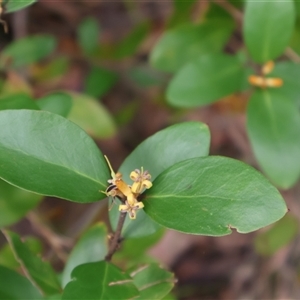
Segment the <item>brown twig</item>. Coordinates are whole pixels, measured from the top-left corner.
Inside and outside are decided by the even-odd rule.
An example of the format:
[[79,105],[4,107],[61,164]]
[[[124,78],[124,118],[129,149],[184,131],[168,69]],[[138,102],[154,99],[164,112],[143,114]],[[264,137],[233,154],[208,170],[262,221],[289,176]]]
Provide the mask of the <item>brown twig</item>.
[[121,234],[124,223],[126,218],[127,212],[121,212],[119,218],[118,224],[115,232],[109,246],[109,250],[105,258],[106,261],[111,261],[111,259],[113,255],[116,251],[120,243],[121,238]]

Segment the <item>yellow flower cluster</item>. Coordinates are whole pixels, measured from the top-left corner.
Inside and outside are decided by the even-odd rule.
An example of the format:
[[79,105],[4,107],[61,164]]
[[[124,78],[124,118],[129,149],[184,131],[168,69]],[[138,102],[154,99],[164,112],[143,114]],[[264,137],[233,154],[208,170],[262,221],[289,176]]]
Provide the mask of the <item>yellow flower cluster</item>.
[[122,174],[118,172],[119,173],[114,173],[114,172],[107,157],[105,156],[107,162],[110,169],[112,178],[108,181],[109,185],[104,193],[108,196],[116,197],[120,199],[124,204],[119,205],[119,211],[124,212],[128,212],[130,219],[136,219],[136,211],[143,208],[144,204],[137,200],[138,196],[146,189],[150,189],[152,185],[151,181],[151,176],[148,171],[144,171],[142,167],[141,170],[136,169],[130,173],[130,177],[134,182],[132,186],[127,185],[122,179]]

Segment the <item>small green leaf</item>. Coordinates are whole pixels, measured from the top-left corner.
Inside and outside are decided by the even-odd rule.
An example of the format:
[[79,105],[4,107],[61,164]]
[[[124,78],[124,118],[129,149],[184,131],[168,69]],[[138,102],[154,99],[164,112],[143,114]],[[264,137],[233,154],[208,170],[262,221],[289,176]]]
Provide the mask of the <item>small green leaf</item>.
[[297,234],[299,230],[299,224],[297,218],[287,215],[286,216],[273,225],[270,229],[257,235],[255,239],[255,248],[258,253],[269,256],[274,254],[276,251],[290,243]]
[[11,13],[22,9],[33,4],[34,3],[38,1],[36,0],[21,0],[23,1],[15,0],[8,0],[6,1],[4,0],[5,6],[5,13]]
[[18,68],[23,66],[37,62],[42,59],[50,55],[54,50],[56,46],[56,42],[55,38],[49,35],[40,35],[38,36],[30,36],[16,41],[7,46],[1,53],[0,65],[4,63],[8,58],[10,61],[9,67]]
[[280,187],[285,189],[291,187],[299,179],[300,173],[300,115],[294,102],[290,99],[278,89],[266,90],[257,90],[251,97],[248,105],[247,114],[247,130],[254,153],[262,169],[273,182]]
[[107,242],[107,227],[103,224],[99,223],[90,228],[80,239],[76,244],[71,253],[66,264],[62,274],[62,282],[63,288],[71,279],[71,273],[73,269],[79,265],[86,263],[99,261],[103,260],[108,251]]
[[154,48],[151,53],[150,60],[151,64],[156,68],[163,71],[174,72],[178,70],[186,64],[205,54],[220,52],[230,36],[234,27],[233,21],[229,19],[216,19],[204,22],[202,25],[186,24],[174,29],[165,32]]
[[131,273],[134,283],[137,287],[141,295],[135,299],[161,299],[168,294],[173,287],[175,283],[175,279],[173,274],[161,268],[160,268],[158,264],[154,263],[140,267],[137,269],[132,271]]
[[243,29],[246,45],[253,60],[259,63],[263,63],[269,60],[272,60],[280,56],[289,42],[295,23],[295,15],[294,0],[277,1],[259,1],[248,0],[246,3],[244,21],[244,27]]
[[123,272],[115,266],[107,262],[103,261],[104,262],[89,263],[77,266],[72,273],[72,281],[68,283],[63,293],[62,300],[87,299],[99,300],[116,299],[122,299],[122,300],[135,298],[139,294],[130,276]]
[[40,195],[34,194],[18,188],[9,184],[4,181],[0,179],[0,228],[10,225],[16,222],[22,218],[27,212],[33,208],[39,203],[42,198]]
[[90,72],[86,78],[85,83],[85,93],[93,97],[100,97],[104,95],[106,93],[114,86],[118,79],[118,78],[117,74],[111,71],[107,70],[103,68],[95,67],[93,67]]
[[134,54],[141,43],[147,35],[149,31],[150,25],[149,27],[149,23],[142,23],[137,25],[136,25],[133,31],[121,41],[119,45],[117,45],[115,55],[118,58],[124,58],[130,56]]
[[12,249],[16,258],[24,270],[26,270],[26,274],[31,281],[44,293],[48,295],[54,294],[60,292],[60,286],[56,275],[54,271],[49,263],[41,260],[41,258],[32,253],[29,249],[21,240],[19,236],[15,233],[6,230],[2,230]]
[[278,77],[282,79],[283,83],[282,87],[278,88],[279,91],[292,101],[300,108],[300,64],[298,64],[288,61],[283,61],[285,62],[280,62],[276,63],[274,69],[270,75],[272,77]]
[[[129,177],[130,172],[138,168],[144,167],[144,169],[149,171],[153,180],[162,172],[174,164],[189,158],[205,156],[208,155],[210,142],[210,135],[208,127],[204,124],[199,122],[187,122],[171,126],[153,135],[140,144],[124,161],[119,170],[123,175],[123,179],[129,184],[133,183]],[[152,234],[157,231],[160,227],[154,222],[142,210],[138,212],[136,220],[127,219],[123,228],[123,236],[126,238],[136,238]],[[116,205],[109,211],[110,218],[113,228],[116,228],[119,214],[118,205]]]
[[153,187],[145,192],[144,209],[146,213],[158,223],[166,227],[186,233],[213,236],[220,236],[230,234],[233,227],[240,233],[247,233],[268,225],[280,219],[287,211],[286,205],[279,192],[258,172],[251,167],[239,161],[223,157],[213,157],[199,157],[185,160],[174,165],[158,176],[153,183]]
[[99,25],[96,19],[92,18],[93,17],[88,17],[81,22],[78,28],[78,33],[77,31],[79,43],[84,53],[88,55],[92,54],[97,50],[99,42],[99,38],[100,34]]
[[37,101],[37,104],[40,108],[42,110],[54,113],[60,115],[64,117],[67,117],[71,109],[72,105],[72,99],[70,95],[66,93],[62,92],[53,92],[41,98]]
[[196,1],[197,0],[186,1],[178,0],[174,0],[173,3],[173,10],[174,8],[173,14],[171,18],[168,23],[169,27],[182,23],[185,23],[190,21],[191,10]]
[[26,278],[22,276],[18,273],[12,270],[0,265],[0,299],[4,299],[8,300],[11,299],[16,300],[33,299],[37,300],[42,299],[42,295],[32,283]]
[[1,97],[0,102],[0,110],[15,109],[26,109],[39,110],[39,108],[37,105],[29,95],[21,93],[22,94],[13,94],[3,97]]
[[41,194],[46,195],[54,196],[78,202],[92,202],[102,199],[105,195],[99,191],[106,188],[109,175],[109,171],[103,156],[93,140],[81,129],[78,126],[58,115],[42,111],[16,110],[0,111],[0,126],[2,129],[0,132],[0,178],[21,188]]
[[187,64],[174,76],[169,85],[167,91],[167,99],[170,104],[179,107],[192,107],[209,104],[240,90],[241,85],[241,81],[244,75],[244,71],[238,57],[222,54],[213,54],[201,56],[192,62]]
[[105,107],[100,103],[93,98],[83,94],[69,93],[73,99],[73,103],[72,108],[69,114],[68,119],[69,119],[78,125],[94,138],[103,139],[111,137],[116,133],[116,127],[112,117]]

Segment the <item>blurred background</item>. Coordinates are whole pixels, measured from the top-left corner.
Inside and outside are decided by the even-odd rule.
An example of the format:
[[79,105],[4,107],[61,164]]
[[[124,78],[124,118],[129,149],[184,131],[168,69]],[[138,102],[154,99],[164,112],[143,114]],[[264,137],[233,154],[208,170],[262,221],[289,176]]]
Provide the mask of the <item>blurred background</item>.
[[[116,170],[126,157],[140,142],[160,130],[175,123],[192,120],[205,122],[211,130],[211,155],[221,155],[241,160],[257,168],[258,164],[253,155],[245,129],[245,113],[249,92],[240,92],[222,99],[216,103],[199,108],[186,109],[172,107],[166,100],[166,87],[173,74],[159,70],[150,62],[154,47],[166,31],[186,22],[200,23],[207,14],[214,15],[221,14],[228,15],[235,24],[222,48],[225,53],[237,53],[243,46],[239,11],[242,12],[242,1],[156,1],[79,1],[58,1],[41,0],[22,11],[2,16],[9,26],[8,34],[0,25],[0,49],[4,49],[15,40],[41,35],[45,38],[39,51],[47,54],[38,61],[28,62],[24,67],[1,74],[3,93],[11,90],[25,92],[35,99],[39,99],[54,91],[69,91],[78,101],[69,118],[83,127],[95,140],[102,152],[109,157],[113,166]],[[150,255],[173,271],[178,281],[173,293],[177,299],[300,299],[300,242],[298,228],[300,209],[299,204],[300,184],[282,193],[290,210],[287,216],[274,226],[246,235],[236,233],[220,238],[187,235],[172,231],[166,231],[158,237],[156,243],[147,251]],[[66,257],[77,237],[94,222],[101,220],[108,223],[107,203],[79,204],[49,197],[35,202],[39,205],[11,227],[22,235],[39,236],[43,241],[42,254],[48,258],[58,271],[62,269]],[[21,49],[21,56],[26,54],[27,47],[24,43]],[[2,249],[0,253],[0,261],[4,258]],[[1,235],[1,246],[5,240]]]

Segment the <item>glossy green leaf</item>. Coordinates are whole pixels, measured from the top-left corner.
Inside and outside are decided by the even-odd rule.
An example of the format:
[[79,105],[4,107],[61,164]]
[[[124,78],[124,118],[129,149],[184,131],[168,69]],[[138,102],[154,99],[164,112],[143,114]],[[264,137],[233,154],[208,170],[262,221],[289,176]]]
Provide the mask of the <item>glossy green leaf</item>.
[[107,262],[103,261],[102,262],[90,263],[77,266],[72,273],[72,281],[68,283],[63,293],[62,300],[87,299],[99,300],[116,299],[131,299],[135,297],[139,294],[138,291],[134,285],[130,276],[123,272],[115,266]]
[[288,98],[294,102],[300,109],[300,64],[294,63],[289,61],[285,61],[283,62],[279,62],[275,65],[274,69],[270,75],[272,77],[278,77],[282,79],[283,83],[282,87],[281,87],[275,90],[278,90]]
[[118,77],[116,73],[103,68],[97,67],[93,67],[88,75],[85,80],[85,93],[93,97],[100,97],[104,95],[106,93],[114,86],[118,79]]
[[34,194],[18,188],[0,179],[0,228],[10,225],[16,222],[22,218],[27,212],[33,208],[39,203],[42,198],[40,195]]
[[0,132],[0,178],[26,190],[35,192],[40,194],[54,196],[78,202],[92,202],[104,198],[104,194],[99,191],[105,189],[110,174],[103,156],[93,140],[81,129],[78,126],[58,115],[42,111],[16,110],[0,111],[0,126],[2,129]]
[[31,252],[29,248],[22,242],[19,236],[15,233],[7,230],[2,230],[11,247],[12,248],[16,258],[24,270],[26,270],[26,275],[44,294],[49,295],[61,292],[60,291],[60,286],[56,275],[50,264],[48,262],[42,261],[42,259]]
[[38,299],[42,299],[42,295],[38,290],[29,280],[18,273],[12,270],[0,265],[0,299],[11,300]]
[[124,58],[133,55],[137,50],[142,41],[144,40],[148,33],[150,27],[148,23],[143,23],[136,25],[134,29],[129,35],[124,38],[116,48],[115,55],[118,58]]
[[94,53],[98,47],[99,41],[100,32],[99,27],[97,20],[91,17],[88,17],[81,22],[78,28],[78,37],[79,43],[81,48],[85,54],[89,55]]
[[289,188],[299,179],[300,173],[300,115],[295,103],[288,98],[285,94],[281,93],[279,89],[268,90],[257,90],[251,97],[248,105],[247,114],[247,130],[254,153],[261,167],[268,177],[277,185],[282,188]]
[[220,52],[224,45],[226,43],[232,32],[234,25],[232,20],[222,19],[217,19],[208,21],[200,25],[186,24],[174,29],[165,32],[154,48],[151,53],[150,60],[151,64],[156,68],[163,71],[173,72],[177,71],[187,63],[191,62],[205,54]]
[[177,163],[158,176],[153,183],[153,187],[145,192],[144,209],[146,213],[158,223],[166,227],[186,233],[213,236],[220,236],[230,234],[232,227],[241,233],[247,233],[268,225],[283,217],[287,210],[285,203],[280,194],[262,175],[251,167],[239,161],[228,158],[211,156],[193,158]]
[[49,94],[48,94],[38,100],[37,103],[41,110],[47,111],[60,115],[64,117],[67,117],[71,109],[73,102],[72,103],[72,98],[69,94],[62,92],[54,92]]
[[17,0],[12,0],[4,1],[6,0],[2,1],[5,3],[5,13],[9,13],[17,11],[22,9],[33,4],[34,3],[38,1],[36,0],[21,0],[23,1]]
[[13,94],[3,97],[0,98],[0,110],[15,109],[26,109],[39,110],[39,108],[37,105],[29,95],[25,94],[21,93],[23,94]]
[[12,43],[5,48],[1,53],[0,66],[4,59],[5,60],[9,59],[10,61],[9,66],[16,68],[20,67],[37,62],[42,59],[50,55],[54,50],[56,46],[56,42],[55,38],[49,35],[38,35],[36,36],[31,36],[23,38]]
[[299,224],[297,218],[287,215],[280,220],[269,229],[267,231],[263,232],[256,236],[255,241],[255,248],[257,252],[263,255],[273,255],[277,251],[284,246],[288,245],[292,241],[299,231]]
[[[144,169],[149,171],[153,180],[163,171],[176,163],[189,158],[205,156],[208,155],[210,142],[210,135],[208,127],[205,124],[197,122],[186,122],[171,126],[153,135],[140,144],[124,161],[119,170],[123,175],[123,179],[129,184],[133,184],[129,177],[130,172],[138,168],[144,167]],[[136,220],[127,219],[123,228],[123,236],[126,238],[140,237],[152,234],[157,231],[160,227],[147,216],[142,209],[137,214]],[[110,212],[110,218],[113,228],[116,228],[118,217],[119,216],[118,205],[115,205]]]
[[107,227],[103,224],[99,223],[92,227],[86,232],[83,235],[72,250],[64,269],[62,275],[62,282],[63,288],[71,279],[71,273],[73,269],[79,265],[86,263],[100,261],[104,259],[108,251],[107,242]]
[[263,63],[269,60],[272,60],[280,56],[288,44],[295,24],[295,15],[294,0],[275,1],[258,1],[248,0],[246,3],[244,21],[244,26],[243,30],[244,34],[245,42],[252,59],[259,63]]
[[132,271],[131,273],[134,283],[137,287],[141,295],[135,299],[161,299],[168,294],[173,287],[175,283],[175,279],[173,274],[161,268],[160,268],[158,264],[153,263],[151,264],[142,266],[137,269]]
[[83,129],[90,135],[95,138],[103,139],[111,137],[116,133],[116,127],[112,117],[105,107],[100,103],[93,98],[83,94],[69,93],[72,97],[73,101],[72,108],[69,114],[68,119],[69,119],[78,125]]
[[167,91],[167,99],[170,104],[179,107],[192,107],[209,104],[240,90],[241,84],[241,78],[243,78],[244,70],[237,56],[233,56],[222,54],[213,54],[199,57],[199,58],[187,64],[174,76],[169,85]]

